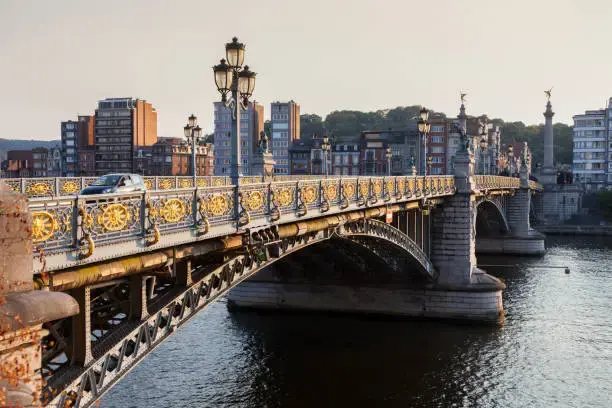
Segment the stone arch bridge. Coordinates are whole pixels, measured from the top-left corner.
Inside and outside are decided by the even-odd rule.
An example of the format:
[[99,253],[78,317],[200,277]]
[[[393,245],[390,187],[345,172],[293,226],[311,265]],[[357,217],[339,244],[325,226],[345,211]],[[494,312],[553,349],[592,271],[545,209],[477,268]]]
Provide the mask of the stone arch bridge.
[[[89,407],[152,350],[209,303],[236,287],[230,298],[233,305],[280,307],[256,296],[256,287],[272,283],[254,280],[255,274],[322,242],[348,241],[382,262],[397,276],[414,274],[410,284],[378,296],[386,298],[396,292],[414,299],[413,304],[393,304],[394,311],[373,303],[371,311],[412,316],[466,319],[494,323],[503,321],[502,283],[476,266],[476,251],[527,254],[538,254],[544,251],[543,237],[529,227],[530,199],[541,187],[525,178],[459,175],[433,176],[280,179],[269,183],[252,177],[235,186],[200,178],[182,189],[178,178],[165,190],[163,180],[151,181],[157,189],[144,193],[110,194],[94,196],[42,196],[50,191],[61,192],[66,180],[9,180],[12,188],[34,196],[26,203],[32,219],[34,290],[9,294],[8,306],[23,313],[26,320],[42,332],[42,341],[30,347],[44,348],[32,384],[44,377],[45,385],[41,398],[45,405]],[[22,307],[26,305],[40,314],[31,317]],[[487,237],[486,244],[476,240],[479,233]],[[285,293],[281,295],[291,304],[291,294]],[[86,180],[67,180],[82,186]]]

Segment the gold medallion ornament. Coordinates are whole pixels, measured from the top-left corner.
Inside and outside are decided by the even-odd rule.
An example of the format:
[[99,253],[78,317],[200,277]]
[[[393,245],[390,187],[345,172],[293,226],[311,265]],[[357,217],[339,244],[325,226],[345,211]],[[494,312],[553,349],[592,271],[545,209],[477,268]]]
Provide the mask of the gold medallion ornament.
[[8,182],[8,185],[11,191],[19,193],[20,191],[20,187],[19,183]]
[[173,187],[173,183],[168,179],[163,179],[158,182],[158,188],[161,190],[170,189]]
[[293,193],[291,190],[287,189],[282,189],[276,192],[275,191],[275,195],[279,204],[284,207],[285,206],[289,206],[293,201]]
[[417,188],[418,190],[422,190],[423,188],[423,181],[422,179],[418,179],[417,182]]
[[362,196],[367,196],[369,191],[369,188],[368,183],[360,183],[359,186],[359,190]]
[[398,189],[400,193],[402,193],[404,192],[405,184],[404,180],[399,180],[398,183]]
[[258,210],[262,208],[264,203],[264,198],[262,193],[258,191],[251,191],[246,194],[246,198],[245,202],[248,208],[248,209],[253,211]]
[[160,209],[159,212],[162,218],[167,222],[177,222],[183,219],[186,213],[185,206],[183,202],[177,199],[171,199],[166,201]]
[[214,216],[221,216],[227,213],[228,207],[228,199],[222,195],[218,194],[209,198],[207,202],[207,211]]
[[54,232],[58,227],[57,223],[53,216],[49,212],[43,211],[39,212],[34,212],[32,215],[32,237],[33,241],[38,242],[47,240],[53,236]]
[[192,186],[191,180],[185,179],[183,179],[179,181],[179,188],[187,188]]
[[26,188],[26,192],[32,195],[43,195],[52,193],[52,188],[49,184],[42,182],[38,182],[28,185]]
[[326,195],[328,200],[335,200],[337,197],[338,190],[336,185],[329,185],[326,189]]
[[223,186],[224,184],[223,179],[215,179],[213,183],[214,186]]
[[308,204],[313,203],[316,199],[317,196],[315,187],[313,186],[306,186],[301,189],[302,194],[302,198],[304,202],[304,203]]
[[382,183],[379,181],[375,181],[373,185],[373,190],[375,194],[376,195],[380,195],[382,191]]
[[196,183],[197,185],[197,187],[207,187],[208,185],[208,183],[206,179],[197,179]]
[[144,180],[144,184],[147,190],[152,190],[154,188],[154,184],[153,184],[152,180],[146,179]]
[[394,190],[394,182],[392,181],[387,181],[386,186],[387,192],[393,192]]
[[355,186],[352,184],[345,184],[347,185],[343,185],[343,191],[344,195],[347,199],[351,199],[354,198],[355,194]]
[[127,208],[121,204],[112,204],[104,208],[103,212],[98,218],[98,224],[102,225],[106,231],[118,231],[122,230],[126,227],[130,217]]
[[62,193],[69,194],[73,194],[79,192],[80,188],[80,184],[74,181],[67,181],[65,182],[64,182],[61,188]]

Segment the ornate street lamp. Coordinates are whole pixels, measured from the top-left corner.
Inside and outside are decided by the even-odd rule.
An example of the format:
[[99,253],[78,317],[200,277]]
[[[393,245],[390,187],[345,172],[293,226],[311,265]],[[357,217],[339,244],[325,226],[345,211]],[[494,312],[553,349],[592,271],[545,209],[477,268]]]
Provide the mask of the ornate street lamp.
[[322,141],[321,147],[323,155],[324,169],[324,174],[327,178],[328,174],[328,161],[327,163],[328,152],[330,151],[331,145],[330,145],[328,136],[324,136],[323,139],[323,143]]
[[192,166],[193,187],[197,186],[196,180],[197,176],[196,155],[196,147],[201,140],[202,136],[202,130],[197,123],[197,117],[193,114],[188,117],[188,123],[184,127],[184,134],[186,138],[188,143],[191,144],[192,156]]
[[514,157],[513,146],[511,145],[509,145],[507,149],[507,155],[509,166],[509,171],[511,178],[513,174],[513,155]]
[[[231,108],[232,114],[232,138],[231,145],[232,149],[231,180],[234,185],[239,185],[242,174],[241,144],[240,125],[240,111],[248,109],[249,98],[252,96],[255,86],[256,73],[252,72],[247,65],[242,67],[244,61],[245,45],[238,42],[238,38],[234,37],[231,42],[226,44],[226,59],[221,59],[220,64],[214,66],[213,69],[216,87],[221,95],[221,100],[225,107]],[[231,91],[231,96],[228,100],[228,95]]]
[[482,163],[482,173],[483,175],[487,173],[486,170],[486,158],[485,153],[487,149],[488,145],[488,136],[487,125],[486,121],[481,124],[481,128],[480,137],[481,135],[480,144],[480,155]]
[[420,111],[418,120],[417,124],[419,133],[422,139],[422,149],[421,166],[422,174],[425,175],[427,174],[426,168],[427,146],[427,138],[430,131],[430,125],[428,121],[429,112],[424,106]]
[[392,154],[390,146],[388,146],[385,150],[385,155],[387,162],[388,177],[389,176],[391,176],[391,162]]

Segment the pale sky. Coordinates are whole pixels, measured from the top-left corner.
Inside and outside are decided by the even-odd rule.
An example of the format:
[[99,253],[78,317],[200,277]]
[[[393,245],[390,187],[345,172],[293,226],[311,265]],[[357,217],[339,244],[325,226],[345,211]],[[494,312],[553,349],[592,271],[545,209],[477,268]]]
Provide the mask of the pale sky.
[[61,120],[75,119],[78,114],[93,114],[97,101],[107,97],[138,97],[151,102],[158,111],[158,135],[180,136],[188,115],[195,112],[207,133],[213,129],[212,101],[218,100],[211,67],[224,55],[224,44],[235,35],[247,45],[245,61],[258,74],[254,98],[265,106],[267,118],[271,101],[293,99],[300,104],[302,113],[316,113],[323,116],[334,110],[353,109],[366,111],[419,104],[456,116],[459,90],[467,92],[467,114],[482,114],[530,124],[543,122],[544,90],[553,86],[554,120],[571,124],[571,116],[587,109],[601,108],[612,93],[611,65],[612,1],[606,0],[377,0],[253,0],[249,1],[163,0],[0,0],[0,137],[12,139],[59,139]]

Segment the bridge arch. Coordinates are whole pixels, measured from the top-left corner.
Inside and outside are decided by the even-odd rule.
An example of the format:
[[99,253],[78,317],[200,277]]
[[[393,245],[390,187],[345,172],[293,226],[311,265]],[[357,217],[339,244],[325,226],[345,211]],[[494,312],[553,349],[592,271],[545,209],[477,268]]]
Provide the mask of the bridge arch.
[[491,199],[485,198],[476,203],[475,219],[476,237],[483,237],[504,235],[510,232],[510,227],[505,214],[504,203],[496,199]]
[[310,246],[335,238],[343,238],[363,247],[386,261],[384,256],[373,243],[391,244],[395,248],[402,251],[418,265],[421,273],[430,280],[436,279],[436,273],[425,253],[408,237],[400,231],[383,222],[371,219],[364,219],[329,228],[275,241],[272,236],[270,245],[255,246],[231,256],[229,260],[213,268],[182,291],[165,302],[159,302],[148,310],[148,316],[136,325],[132,325],[129,332],[113,346],[101,353],[97,353],[94,361],[86,366],[81,374],[63,387],[63,392],[55,397],[50,403],[55,406],[66,406],[89,407],[140,361],[147,354],[205,307],[251,276],[281,259],[296,253]]

